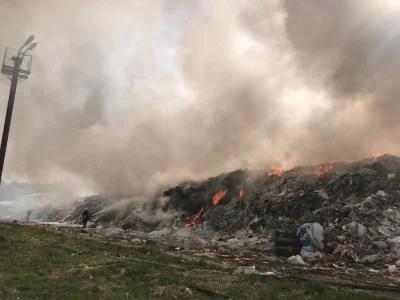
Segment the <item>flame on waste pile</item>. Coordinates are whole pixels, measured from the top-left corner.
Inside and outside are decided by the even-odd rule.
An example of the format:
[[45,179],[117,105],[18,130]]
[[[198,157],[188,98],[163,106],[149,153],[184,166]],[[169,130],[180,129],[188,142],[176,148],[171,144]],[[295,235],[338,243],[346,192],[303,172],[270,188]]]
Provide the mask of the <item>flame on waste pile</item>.
[[334,162],[332,163],[318,165],[314,171],[314,173],[318,176],[322,175],[322,174],[326,173],[333,168],[334,164]]
[[[333,169],[336,163],[353,163],[362,160],[361,158],[356,160],[350,160],[334,161],[318,165],[316,167],[313,172],[315,175],[319,176]],[[193,218],[190,222],[190,217],[186,217],[187,223],[183,226],[186,228],[191,226],[199,222],[202,214],[204,210],[203,206],[193,217]],[[217,205],[227,193],[229,189],[225,189],[220,191],[213,196],[213,205]],[[276,175],[280,176],[287,170],[276,168],[271,168],[268,174],[269,176]],[[376,153],[375,155],[364,158],[365,159],[375,161],[380,157],[384,155],[380,153]],[[241,199],[244,195],[244,190],[240,189],[239,196]],[[247,168],[248,170],[252,169]],[[305,173],[308,174],[308,172]]]
[[380,153],[377,153],[373,156],[373,160],[375,161],[380,157],[384,155]]
[[204,208],[202,207],[198,213],[194,215],[194,216],[191,222],[185,224],[184,227],[186,228],[191,226],[197,223],[200,219],[200,217],[203,212]]
[[376,154],[372,156],[359,159],[351,160],[334,161],[327,163],[318,165],[314,171],[314,174],[318,176],[328,172],[329,170],[333,169],[335,163],[352,163],[365,159],[376,161],[378,161],[376,160],[384,154],[378,153],[376,153]]
[[221,199],[225,196],[228,191],[228,189],[224,189],[226,190],[220,191],[216,194],[213,197],[213,204],[216,205],[218,204]]
[[280,176],[281,175],[287,170],[276,168],[271,168],[271,169],[268,173],[269,176],[276,175]]

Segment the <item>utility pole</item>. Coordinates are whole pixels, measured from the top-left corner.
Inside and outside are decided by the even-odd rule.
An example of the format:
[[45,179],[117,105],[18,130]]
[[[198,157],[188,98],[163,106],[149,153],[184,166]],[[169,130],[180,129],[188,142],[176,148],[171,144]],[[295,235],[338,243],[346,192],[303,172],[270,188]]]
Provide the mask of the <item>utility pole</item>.
[[[2,176],[8,140],[12,116],[13,109],[17,86],[17,83],[22,80],[27,79],[30,72],[32,57],[31,55],[27,55],[26,52],[33,49],[37,46],[37,43],[32,43],[35,37],[34,35],[31,35],[21,48],[19,50],[16,55],[17,56],[13,55],[17,50],[9,48],[6,48],[3,64],[1,72],[8,78],[11,79],[11,84],[8,102],[3,131],[0,150],[0,185],[2,181]],[[31,45],[23,53],[22,49],[28,45]]]

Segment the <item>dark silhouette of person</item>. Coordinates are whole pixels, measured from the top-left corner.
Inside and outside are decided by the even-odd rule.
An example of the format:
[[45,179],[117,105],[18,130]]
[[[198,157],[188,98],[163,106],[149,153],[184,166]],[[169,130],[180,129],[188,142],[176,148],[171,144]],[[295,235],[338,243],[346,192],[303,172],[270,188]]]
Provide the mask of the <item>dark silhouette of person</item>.
[[88,220],[89,222],[90,216],[88,208],[85,208],[85,209],[82,214],[83,226],[83,228],[87,228],[86,227]]
[[33,212],[29,209],[27,213],[26,221],[29,221],[30,217],[32,213]]

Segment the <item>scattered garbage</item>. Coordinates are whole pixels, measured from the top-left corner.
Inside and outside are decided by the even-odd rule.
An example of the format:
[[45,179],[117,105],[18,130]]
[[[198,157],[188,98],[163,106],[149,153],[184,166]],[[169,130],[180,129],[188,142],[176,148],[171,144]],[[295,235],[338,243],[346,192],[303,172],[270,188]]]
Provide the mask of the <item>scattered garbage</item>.
[[373,246],[380,250],[384,250],[384,249],[388,248],[388,244],[386,242],[382,241],[375,241],[374,243],[373,241]]
[[329,199],[329,194],[328,196],[327,192],[322,189],[323,190],[319,190],[315,191],[319,193],[317,194],[324,199]]
[[359,237],[363,237],[366,233],[367,230],[365,226],[364,225],[353,222],[350,224],[349,225],[349,232]]
[[361,167],[363,168],[358,169],[356,172],[356,174],[362,175],[366,175],[375,176],[379,173],[377,171],[367,168]]
[[297,256],[292,256],[288,258],[288,261],[290,264],[304,266],[305,264],[305,263],[300,255],[295,255]]
[[[294,232],[287,231],[281,230],[274,230],[274,251],[275,255],[288,257],[299,254],[302,248],[302,240],[299,240],[298,236],[299,235]],[[309,240],[304,242],[310,244]]]
[[311,244],[321,250],[324,249],[324,242],[323,227],[318,223],[311,223],[313,224],[305,223],[307,224],[303,224],[297,234],[300,239],[302,245],[307,247],[311,245]]
[[323,255],[323,254],[318,251],[316,252],[311,254],[307,260],[308,262],[313,263],[311,262],[316,262],[322,260],[324,256]]
[[339,180],[336,180],[333,186],[333,191],[335,192],[339,189],[342,184],[341,178],[337,179]]
[[142,244],[142,240],[138,238],[135,238],[131,240],[131,244],[132,243],[137,245]]
[[305,259],[307,260],[308,259],[313,255],[315,251],[315,247],[313,246],[305,246],[307,247],[303,247],[300,253],[300,256]]
[[308,235],[307,230],[305,227],[301,227],[299,231],[297,232],[297,236],[299,239],[300,243],[303,247],[307,247],[311,246],[311,241],[309,237],[309,233]]
[[[88,198],[67,209],[49,209],[37,212],[34,218],[79,223],[81,208],[87,206],[96,215],[95,224],[109,226],[110,236],[135,231],[146,232],[149,242],[157,239],[174,246],[175,251],[185,251],[198,248],[205,249],[207,245],[211,251],[195,254],[210,259],[216,258],[237,259],[244,265],[244,252],[251,252],[258,259],[266,262],[269,257],[284,261],[280,256],[289,257],[288,262],[294,265],[317,265],[325,263],[334,264],[341,268],[348,265],[374,264],[373,269],[386,270],[387,266],[398,265],[395,261],[400,259],[400,158],[388,154],[352,162],[336,162],[315,166],[300,167],[271,175],[263,171],[239,170],[219,175],[201,182],[191,183],[186,182],[163,192],[163,203],[155,206],[165,212],[173,212],[170,219],[148,223],[149,218],[141,218],[143,207],[131,208],[132,203],[127,202],[123,215],[108,206],[120,207],[118,201],[99,196]],[[200,243],[200,238],[194,243],[187,241],[188,237],[202,231],[214,237],[204,236]],[[143,244],[143,239],[131,236],[127,243]],[[275,236],[274,231],[278,228],[290,234],[286,236]],[[168,237],[179,232],[178,243],[172,243]],[[217,202],[213,201],[215,194],[224,196]],[[247,269],[246,273],[259,271]],[[141,214],[136,213],[134,209],[141,210]],[[240,196],[244,190],[245,199]],[[124,224],[124,230],[120,228]]]
[[234,270],[233,274],[236,275],[242,275],[240,274],[247,275],[257,275],[258,273],[255,266],[241,266],[243,267],[238,267],[238,268]]
[[380,190],[375,194],[382,197],[385,197],[386,195],[386,193],[384,191]]
[[232,253],[232,251],[227,248],[221,247],[218,249],[218,253],[224,255],[228,255]]
[[233,273],[235,275],[254,275],[271,276],[275,276],[278,274],[275,272],[261,272],[257,271],[255,266],[254,265],[252,266],[242,266],[235,269]]
[[185,289],[188,294],[193,295],[193,293],[191,289],[189,288],[187,288]]
[[390,265],[388,268],[388,273],[393,274],[393,273],[397,273],[398,271],[397,267],[394,265]]
[[347,249],[346,245],[344,245],[338,244],[333,253],[334,255],[337,254],[341,254]]
[[400,256],[400,236],[388,240],[391,244],[391,252],[396,254],[399,258]]
[[382,258],[379,254],[371,254],[373,255],[368,255],[362,258],[361,261],[362,263],[367,264],[372,264],[376,262]]

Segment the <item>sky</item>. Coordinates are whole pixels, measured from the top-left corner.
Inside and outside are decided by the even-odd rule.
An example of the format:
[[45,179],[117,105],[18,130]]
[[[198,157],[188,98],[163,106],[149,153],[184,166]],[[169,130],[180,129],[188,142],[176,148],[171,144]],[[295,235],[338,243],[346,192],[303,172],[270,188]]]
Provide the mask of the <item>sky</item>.
[[[4,172],[5,179],[35,182],[63,182],[72,194],[112,193],[150,195],[162,188],[190,179],[198,180],[240,168],[286,168],[335,160],[354,159],[379,153],[399,154],[398,95],[400,6],[396,1],[326,0],[291,1],[287,0],[155,0],[151,1],[59,0],[0,0],[0,49],[7,47],[19,48],[29,35],[35,34],[38,47],[32,52],[33,61],[31,77],[18,85]],[[4,116],[10,83],[4,76],[0,81],[0,116]]]

